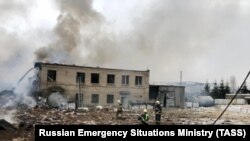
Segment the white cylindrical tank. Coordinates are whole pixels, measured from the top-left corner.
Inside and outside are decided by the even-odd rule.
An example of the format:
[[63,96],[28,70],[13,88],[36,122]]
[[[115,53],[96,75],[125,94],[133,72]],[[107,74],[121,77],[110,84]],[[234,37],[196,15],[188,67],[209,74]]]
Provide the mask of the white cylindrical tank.
[[197,96],[198,102],[200,107],[207,107],[214,106],[214,99],[210,96]]

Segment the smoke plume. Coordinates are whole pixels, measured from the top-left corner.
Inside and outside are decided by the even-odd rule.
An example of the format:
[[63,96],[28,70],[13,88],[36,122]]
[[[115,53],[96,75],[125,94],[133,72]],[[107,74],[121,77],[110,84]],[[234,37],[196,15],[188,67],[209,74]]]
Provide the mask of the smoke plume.
[[33,53],[36,48],[34,45],[36,41],[35,40],[35,36],[36,32],[27,31],[27,26],[31,30],[31,26],[28,26],[29,20],[27,17],[29,17],[29,13],[34,5],[35,1],[23,1],[9,0],[7,1],[0,1],[0,33],[1,31],[0,38],[0,80],[1,78],[0,87],[0,91],[10,89],[17,80],[29,68],[33,66],[32,64],[34,61],[34,55]]
[[[125,15],[121,15],[117,14],[115,20],[123,20],[123,18],[130,18],[128,25],[124,24],[116,26],[108,23],[106,17],[110,15],[101,15],[93,9],[93,0],[77,0],[70,2],[63,0],[58,0],[57,4],[60,10],[60,14],[57,20],[57,24],[53,31],[57,39],[50,44],[46,45],[36,51],[37,59],[52,62],[61,63],[65,63],[95,66],[96,65],[121,68],[138,69],[152,69],[151,81],[175,81],[179,80],[179,71],[183,69],[184,78],[190,80],[197,80],[201,78],[207,79],[205,75],[211,75],[215,74],[226,77],[232,74],[213,72],[216,70],[226,68],[220,65],[212,66],[213,71],[208,71],[206,64],[215,65],[209,61],[218,62],[214,58],[220,58],[219,52],[230,49],[235,50],[235,46],[229,45],[226,41],[239,33],[234,30],[240,24],[244,24],[248,22],[245,18],[246,16],[243,12],[241,3],[237,1],[224,1],[220,2],[207,0],[205,1],[194,0],[188,1],[159,0],[153,1],[148,0],[148,4],[141,8],[141,3],[136,1],[134,7]],[[230,54],[223,54],[219,64],[224,64],[230,58]],[[129,30],[115,30],[124,26],[130,26]],[[110,1],[116,6],[121,4],[120,2]],[[239,43],[232,41],[233,45]],[[136,13],[133,9],[139,9]]]
[[50,62],[65,63],[77,63],[82,62],[82,58],[84,58],[84,56],[81,57],[82,53],[85,54],[84,52],[89,48],[94,48],[98,50],[94,44],[100,41],[99,46],[103,37],[101,31],[103,19],[102,15],[101,15],[92,9],[92,0],[76,0],[72,1],[64,0],[58,0],[57,2],[61,12],[57,20],[57,24],[53,31],[57,37],[55,41],[48,45],[39,49],[35,52],[38,60],[45,60]]

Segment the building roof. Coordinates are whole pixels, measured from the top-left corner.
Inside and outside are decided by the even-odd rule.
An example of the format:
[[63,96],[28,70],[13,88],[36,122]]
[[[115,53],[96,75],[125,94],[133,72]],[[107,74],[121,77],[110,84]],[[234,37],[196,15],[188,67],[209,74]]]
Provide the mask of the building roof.
[[162,85],[150,84],[150,86],[161,87],[176,87],[185,88],[185,86],[171,85]]
[[151,70],[135,70],[121,69],[110,68],[98,67],[100,66],[95,67],[85,66],[81,66],[73,64],[69,65],[71,64],[62,64],[54,63],[50,63],[36,62],[35,65],[36,68],[37,64],[39,64],[43,66],[43,65],[50,66],[60,66],[64,67],[62,66],[67,67],[82,68],[98,69],[99,69],[114,70],[123,71],[127,71],[142,72],[148,72]]

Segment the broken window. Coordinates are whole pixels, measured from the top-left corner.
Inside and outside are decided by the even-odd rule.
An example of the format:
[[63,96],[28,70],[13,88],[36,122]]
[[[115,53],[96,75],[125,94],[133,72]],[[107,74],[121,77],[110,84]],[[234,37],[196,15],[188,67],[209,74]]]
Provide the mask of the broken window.
[[56,71],[54,70],[48,70],[47,73],[47,81],[51,82],[55,82],[56,80]]
[[127,85],[129,84],[129,76],[127,75],[122,75],[122,84]]
[[99,83],[99,74],[97,73],[91,73],[91,83]]
[[115,75],[111,74],[108,74],[107,77],[107,83],[112,84],[116,83],[115,82]]
[[85,73],[79,72],[77,72],[76,78],[76,82],[78,83],[81,82],[79,83],[84,83],[85,81]]
[[92,94],[91,100],[92,104],[98,104],[99,102],[99,95],[97,94]]
[[135,79],[135,85],[142,85],[142,76],[136,76]]
[[108,94],[107,97],[107,104],[113,104],[114,102],[114,95]]

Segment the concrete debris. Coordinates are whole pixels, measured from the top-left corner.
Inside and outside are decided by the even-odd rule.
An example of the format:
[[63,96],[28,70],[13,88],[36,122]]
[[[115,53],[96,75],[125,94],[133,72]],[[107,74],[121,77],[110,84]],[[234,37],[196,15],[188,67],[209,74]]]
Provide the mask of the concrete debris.
[[[96,106],[91,108],[83,107],[79,110],[76,111],[43,107],[36,107],[32,109],[23,109],[16,112],[15,118],[19,120],[19,125],[12,127],[17,127],[18,133],[24,137],[29,139],[33,138],[34,126],[39,124],[42,125],[58,125],[56,124],[67,125],[73,124],[80,125],[139,125],[138,116],[143,113],[143,109],[128,109],[124,110],[122,119],[116,120],[116,113],[113,108],[105,108]],[[212,124],[222,111],[223,107],[205,107],[182,109],[177,109],[173,108],[163,109],[162,113],[162,117],[161,124],[166,125],[208,125]],[[217,123],[223,125],[246,124],[250,124],[250,117],[241,109],[249,109],[250,105],[246,105],[245,107],[230,107],[231,110],[227,111]],[[154,125],[155,123],[154,118],[155,120],[153,109],[148,109],[149,117],[148,125]],[[21,137],[19,136],[13,136],[12,132],[10,132],[13,137]],[[5,125],[11,125],[10,123]],[[21,138],[16,140],[22,140]],[[9,127],[13,126],[6,126]],[[1,108],[0,113],[2,109]]]
[[88,112],[89,110],[89,108],[87,107],[79,107],[78,110],[84,112]]
[[95,107],[97,108],[95,109],[102,110],[103,108],[103,106],[99,105]]
[[[116,120],[115,115],[117,114],[113,108],[104,108],[101,106],[97,106],[92,108],[83,107],[75,111],[64,110],[56,109],[50,109],[38,108],[27,110],[24,112],[17,112],[16,118],[22,121],[29,121],[29,123],[33,125],[36,124],[82,124],[91,125],[95,124],[118,125],[127,125],[125,124],[134,125],[139,124],[137,117],[139,115],[143,112],[143,109],[133,110],[127,110],[123,112],[123,116],[122,120]],[[218,117],[220,113],[223,109],[216,107],[199,107],[201,108],[179,109],[175,109],[171,108],[163,110],[162,119],[162,124],[212,124],[214,120]],[[242,115],[238,112],[228,111],[230,112],[226,112],[222,119],[218,121],[218,124],[235,124],[233,123],[242,124],[250,124],[249,116],[248,118],[243,111]],[[150,116],[149,124],[154,124],[154,113],[152,109],[149,109],[148,112]]]
[[3,119],[0,119],[0,130],[6,130],[13,131],[17,130],[14,126],[7,121]]

